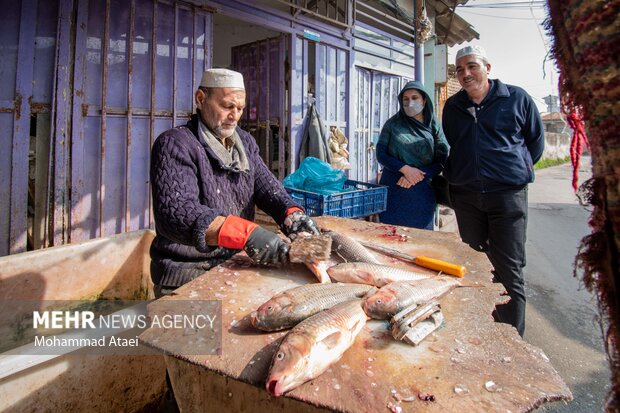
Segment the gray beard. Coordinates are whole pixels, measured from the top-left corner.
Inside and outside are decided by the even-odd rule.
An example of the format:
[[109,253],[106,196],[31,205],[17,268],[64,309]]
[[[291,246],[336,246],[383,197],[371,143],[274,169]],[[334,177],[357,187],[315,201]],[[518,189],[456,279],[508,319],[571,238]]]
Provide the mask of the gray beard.
[[221,162],[224,168],[233,172],[249,172],[249,164],[243,144],[235,129],[228,139],[232,140],[233,145],[228,151],[222,141],[227,138],[220,138],[201,120],[199,123],[198,132],[199,136],[213,152]]

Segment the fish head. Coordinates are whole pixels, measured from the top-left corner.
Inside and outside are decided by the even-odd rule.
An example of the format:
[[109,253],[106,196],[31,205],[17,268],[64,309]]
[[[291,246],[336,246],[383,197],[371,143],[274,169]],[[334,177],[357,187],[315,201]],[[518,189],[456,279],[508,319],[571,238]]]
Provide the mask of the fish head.
[[373,295],[365,299],[362,306],[366,314],[370,317],[376,319],[387,319],[394,315],[398,306],[398,301],[395,293],[390,289],[382,288]]
[[291,300],[286,294],[274,297],[260,306],[256,311],[252,312],[251,317],[251,322],[253,326],[260,329],[269,331],[274,329],[277,325],[281,325],[283,318],[287,318],[287,315],[292,304]]
[[287,336],[281,344],[273,357],[266,383],[266,389],[269,394],[277,397],[305,382],[311,378],[307,376],[309,356],[312,344],[307,338],[302,335],[296,335],[294,336]]

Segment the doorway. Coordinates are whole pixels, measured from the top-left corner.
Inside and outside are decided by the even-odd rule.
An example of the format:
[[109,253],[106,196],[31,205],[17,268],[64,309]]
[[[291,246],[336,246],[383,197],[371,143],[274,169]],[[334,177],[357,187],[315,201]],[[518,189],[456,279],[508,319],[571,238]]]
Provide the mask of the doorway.
[[367,69],[358,66],[356,70],[356,84],[358,92],[356,104],[356,127],[354,132],[355,146],[355,168],[357,175],[356,180],[373,183],[378,183],[379,168],[376,156],[376,147],[382,127],[389,118],[398,112],[399,108],[398,101],[398,94],[402,88],[410,79],[405,77]]
[[287,138],[287,80],[290,76],[290,65],[288,61],[287,38],[285,34],[257,25],[219,14],[213,16],[213,67],[222,67],[229,68],[243,73],[246,90],[246,108],[239,122],[241,128],[253,135],[259,147],[261,156],[275,176],[282,180],[289,171],[287,167],[288,163],[289,142]]

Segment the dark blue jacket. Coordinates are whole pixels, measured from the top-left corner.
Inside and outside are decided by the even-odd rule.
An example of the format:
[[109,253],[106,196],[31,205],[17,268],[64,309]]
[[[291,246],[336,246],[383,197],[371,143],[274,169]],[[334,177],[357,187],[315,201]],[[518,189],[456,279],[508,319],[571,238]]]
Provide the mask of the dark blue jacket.
[[444,132],[451,148],[444,174],[450,183],[472,191],[485,192],[526,185],[534,180],[534,172],[533,165],[541,158],[544,147],[544,134],[542,121],[538,109],[530,96],[521,88],[504,84],[498,80],[491,80],[491,89],[480,105],[475,105],[469,98],[466,92],[462,90],[447,100],[443,111],[442,122]]

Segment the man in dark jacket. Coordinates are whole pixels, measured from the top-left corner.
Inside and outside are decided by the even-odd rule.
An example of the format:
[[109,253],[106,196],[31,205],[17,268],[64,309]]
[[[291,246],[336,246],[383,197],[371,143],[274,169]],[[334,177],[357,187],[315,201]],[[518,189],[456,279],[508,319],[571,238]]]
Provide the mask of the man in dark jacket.
[[244,109],[246,97],[242,74],[226,69],[210,69],[205,71],[195,97],[197,112],[186,125],[171,129],[159,135],[152,149],[150,173],[156,229],[156,236],[151,247],[151,272],[157,296],[163,295],[195,278],[243,249],[256,262],[263,264],[279,264],[287,261],[288,244],[277,235],[253,223],[256,205],[275,219],[285,234],[292,238],[301,231],[319,234],[316,225],[288,195],[282,185],[269,170],[260,156],[257,144],[251,135],[236,126]]
[[504,285],[510,297],[510,302],[497,308],[497,320],[514,325],[521,336],[524,332],[525,310],[525,297],[523,271],[526,262],[525,251],[527,216],[527,185],[535,179],[533,166],[542,156],[544,145],[544,137],[542,121],[537,108],[530,96],[523,89],[487,78],[491,67],[483,48],[476,46],[468,46],[458,51],[456,58],[456,75],[463,89],[446,101],[443,112],[442,127],[451,148],[444,173],[450,184],[450,194],[462,240],[478,251],[486,252],[493,266],[496,279]]

